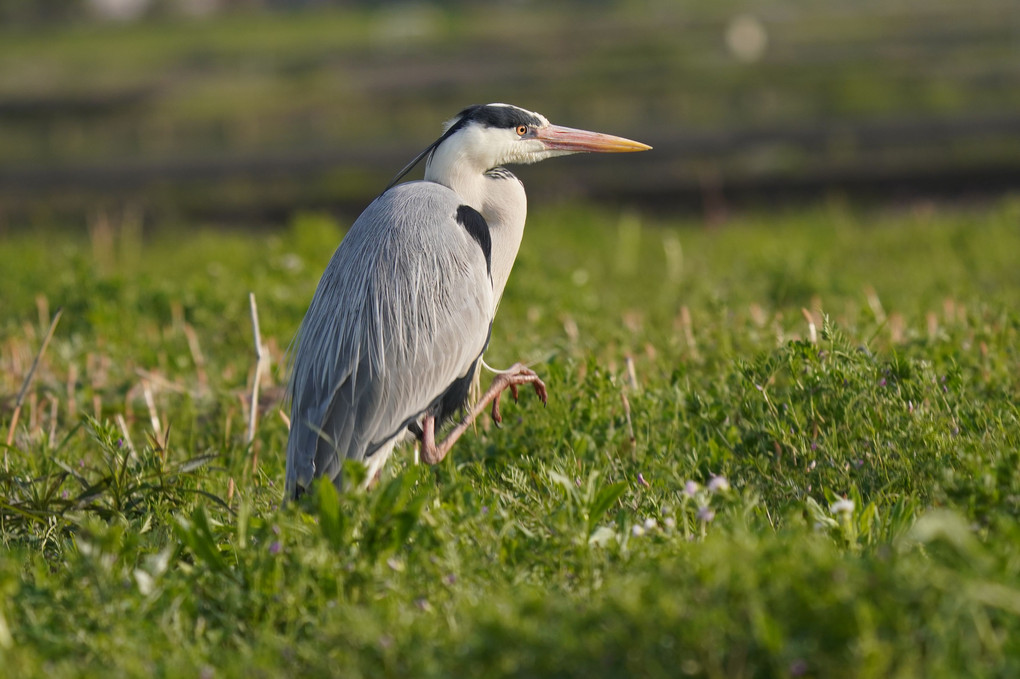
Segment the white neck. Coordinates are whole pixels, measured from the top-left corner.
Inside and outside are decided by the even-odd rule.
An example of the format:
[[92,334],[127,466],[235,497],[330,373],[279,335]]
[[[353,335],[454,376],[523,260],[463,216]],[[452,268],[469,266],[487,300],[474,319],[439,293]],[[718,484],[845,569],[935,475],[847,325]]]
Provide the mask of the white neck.
[[[468,204],[481,212],[486,187],[484,174],[491,166],[486,158],[476,156],[471,152],[472,145],[463,143],[452,143],[448,142],[439,145],[429,156],[426,163],[425,180],[445,185],[453,190]],[[478,130],[471,129],[458,132],[458,139],[468,135],[478,136]]]
[[442,144],[435,151],[426,166],[425,180],[442,184],[453,190],[466,204],[477,210],[485,219],[489,227],[491,240],[491,274],[495,300],[498,304],[514,263],[523,237],[527,208],[526,194],[520,181],[506,170],[490,176],[485,174],[489,169],[473,158],[469,158]]

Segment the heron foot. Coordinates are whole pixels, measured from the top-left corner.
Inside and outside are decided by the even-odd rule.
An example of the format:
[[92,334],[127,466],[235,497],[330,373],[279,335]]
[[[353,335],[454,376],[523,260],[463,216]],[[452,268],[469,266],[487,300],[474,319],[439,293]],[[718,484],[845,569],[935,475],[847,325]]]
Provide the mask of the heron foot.
[[492,405],[491,415],[497,426],[502,420],[499,410],[499,399],[504,390],[510,389],[515,401],[518,397],[518,386],[526,384],[531,384],[542,401],[546,405],[548,397],[546,386],[534,371],[518,362],[506,371],[497,375],[489,388],[468,414],[447,436],[440,444],[435,441],[436,424],[434,415],[426,415],[422,421],[422,429],[420,456],[421,461],[431,465],[437,464],[443,460],[456,440],[463,434],[474,420],[491,401]]
[[503,419],[499,410],[501,395],[505,390],[509,389],[515,402],[519,400],[518,385],[532,384],[543,405],[547,405],[548,395],[546,386],[534,371],[520,363],[516,363],[505,372],[498,374],[493,381],[489,391],[492,395],[491,418],[498,427]]

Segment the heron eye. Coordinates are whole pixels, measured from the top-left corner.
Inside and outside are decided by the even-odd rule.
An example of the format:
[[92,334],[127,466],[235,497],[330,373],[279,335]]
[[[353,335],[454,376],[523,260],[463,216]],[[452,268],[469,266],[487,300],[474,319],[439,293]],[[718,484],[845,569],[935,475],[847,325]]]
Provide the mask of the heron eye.
[[519,136],[523,136],[527,134],[529,130],[529,126],[523,124],[516,127],[516,132]]

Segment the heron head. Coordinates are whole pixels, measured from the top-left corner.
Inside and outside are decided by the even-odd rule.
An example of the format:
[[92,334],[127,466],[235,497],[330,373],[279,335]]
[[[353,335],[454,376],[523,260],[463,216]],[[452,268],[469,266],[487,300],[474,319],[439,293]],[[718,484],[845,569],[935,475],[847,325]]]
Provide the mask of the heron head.
[[387,188],[392,187],[420,161],[426,157],[426,177],[445,183],[450,177],[484,173],[488,170],[502,165],[534,163],[552,157],[584,152],[628,152],[648,150],[651,146],[621,137],[554,125],[540,114],[507,104],[494,103],[468,107],[446,123],[443,135],[422,152],[398,173]]
[[437,150],[450,151],[459,162],[468,162],[483,171],[501,165],[534,163],[552,157],[583,152],[628,152],[648,150],[650,146],[621,137],[553,125],[541,114],[507,104],[495,103],[468,107],[446,123],[444,136],[437,143]]

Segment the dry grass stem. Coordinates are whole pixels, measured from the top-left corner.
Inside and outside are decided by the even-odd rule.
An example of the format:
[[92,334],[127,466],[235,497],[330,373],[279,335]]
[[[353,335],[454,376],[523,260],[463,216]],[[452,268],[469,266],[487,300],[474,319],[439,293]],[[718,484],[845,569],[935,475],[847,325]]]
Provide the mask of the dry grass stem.
[[261,376],[266,367],[267,355],[262,343],[259,324],[257,304],[254,292],[249,294],[256,362],[249,408],[249,418],[247,438],[248,444],[254,440],[257,420],[259,397],[259,389]]
[[[39,351],[36,355],[31,365],[16,399],[11,421],[6,441],[7,446],[11,446],[23,402],[39,363],[47,348],[62,314],[62,309],[58,309],[54,315]],[[7,461],[5,453],[5,469]]]
[[928,338],[933,341],[937,338],[939,330],[939,324],[937,315],[933,312],[929,311],[926,316],[927,330]]
[[891,341],[895,344],[901,344],[905,340],[906,330],[906,322],[902,315],[898,313],[892,313],[888,320],[890,336]]
[[51,445],[56,438],[56,430],[58,418],[59,402],[57,398],[51,396],[48,397],[50,404],[50,426],[48,434],[48,439]]
[[149,412],[151,428],[154,434],[158,437],[161,433],[162,429],[155,402],[153,394],[148,381],[143,378],[142,385],[144,399]]
[[206,369],[206,361],[201,349],[197,335],[193,327],[187,323],[183,323],[183,329],[196,370],[197,379],[201,387],[205,389],[208,383]]
[[628,397],[627,398],[626,390],[621,390],[621,397],[623,405],[629,440],[632,458],[636,458],[636,438],[632,422],[631,410]]
[[632,356],[626,355],[625,360],[629,384],[632,390],[636,391],[639,389],[636,374],[635,364]]
[[121,431],[126,446],[131,456],[136,458],[137,452],[134,446],[124,416],[119,413],[114,417]]
[[884,323],[886,319],[886,314],[875,289],[868,285],[865,289],[865,293],[868,304],[878,323]]
[[813,344],[817,344],[817,330],[814,318],[811,312],[805,308],[801,308],[802,314],[806,320],[808,325],[808,335],[809,341]]
[[47,297],[42,294],[38,294],[35,299],[39,320],[39,325],[40,329],[46,327],[47,323],[50,319],[49,302]]
[[68,370],[66,385],[66,394],[68,406],[68,417],[72,420],[76,418],[77,414],[77,405],[75,397],[78,374],[78,369],[76,363],[70,363]]
[[579,338],[579,329],[577,323],[571,316],[568,315],[563,317],[563,325],[564,331],[571,343],[576,343]]

